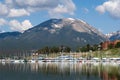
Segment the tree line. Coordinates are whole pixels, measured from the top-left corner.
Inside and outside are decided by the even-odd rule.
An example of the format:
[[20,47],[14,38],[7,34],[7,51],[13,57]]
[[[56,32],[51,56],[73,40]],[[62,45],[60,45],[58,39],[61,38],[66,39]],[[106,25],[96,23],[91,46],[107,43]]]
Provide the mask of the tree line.
[[[102,46],[103,43],[99,43],[101,44],[96,45],[98,44],[92,45],[88,44],[84,46],[77,49],[77,53],[79,51],[83,52],[87,52],[91,50],[93,51],[102,50],[103,49]],[[120,48],[120,42],[117,42],[115,45],[111,44],[108,45],[108,49],[119,48]]]
[[65,52],[69,53],[71,50],[71,48],[67,46],[63,46],[57,47],[53,46],[55,47],[51,47],[45,46],[47,47],[44,47],[36,51],[36,53],[41,54],[45,54],[54,53]]
[[119,48],[120,48],[120,42],[116,42],[118,43],[114,45],[113,44],[109,44],[108,47],[108,49]]
[[[73,50],[68,46],[63,46],[57,47],[53,46],[55,47],[51,47],[45,46],[47,47],[44,47],[36,51],[36,53],[40,54],[44,54],[55,53],[64,52],[68,53]],[[95,51],[99,49],[101,50],[102,48],[101,49],[101,44],[99,45],[95,44],[95,45],[86,44],[88,45],[84,45],[86,46],[76,48],[76,52],[87,52],[91,50],[91,51]],[[100,47],[99,48],[99,46],[100,46]]]
[[77,50],[77,52],[85,52],[94,51],[101,50],[102,49],[101,45],[93,44],[95,45],[93,45],[88,44],[82,47],[79,47]]

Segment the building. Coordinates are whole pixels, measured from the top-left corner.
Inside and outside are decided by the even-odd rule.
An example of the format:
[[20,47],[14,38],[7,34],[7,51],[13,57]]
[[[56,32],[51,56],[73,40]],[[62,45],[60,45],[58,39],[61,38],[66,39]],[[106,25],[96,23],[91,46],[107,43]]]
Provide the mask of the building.
[[109,45],[112,45],[114,48],[115,46],[119,41],[120,43],[120,40],[116,40],[114,41],[106,41],[102,43],[102,49],[104,50],[108,49]]

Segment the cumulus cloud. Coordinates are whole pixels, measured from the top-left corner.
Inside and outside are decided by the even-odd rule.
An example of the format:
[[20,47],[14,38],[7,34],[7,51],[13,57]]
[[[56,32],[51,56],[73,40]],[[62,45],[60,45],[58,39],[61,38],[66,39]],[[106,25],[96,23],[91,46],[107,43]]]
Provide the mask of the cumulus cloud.
[[[18,9],[16,8],[17,6],[16,7],[15,6],[13,6],[12,0],[6,2],[6,4],[2,4],[2,3],[0,3],[0,14],[1,16],[8,16],[8,17],[21,17],[21,16],[29,16],[31,14],[26,10],[25,9],[21,8]],[[14,7],[15,7],[15,8]]]
[[11,9],[8,15],[8,17],[16,17],[25,16],[29,16],[31,14],[24,9]]
[[2,15],[2,16],[7,14],[8,12],[8,7],[5,5],[1,3],[0,4],[0,15]]
[[16,17],[25,16],[29,16],[30,14],[30,13],[38,11],[43,11],[41,10],[47,11],[50,16],[52,15],[53,17],[53,14],[56,15],[68,14],[73,15],[76,8],[75,5],[72,0],[51,0],[53,1],[49,0],[5,0],[4,4],[1,3],[0,6],[1,7],[3,8],[0,8],[1,13],[0,15],[3,14],[7,14],[9,18],[10,17]]
[[51,8],[55,7],[59,4],[60,0],[51,0],[53,1],[47,0],[25,0],[27,1],[21,0],[15,0],[15,1],[17,5],[17,6],[22,7],[31,7],[38,8],[36,7],[41,8]]
[[25,3],[24,0],[16,0],[16,2],[19,6],[20,7],[26,7],[27,10],[31,12],[39,11],[44,10],[46,10],[49,14],[49,15],[53,17],[57,16],[58,18],[58,15],[67,14],[73,15],[76,8],[73,2],[71,1],[73,0],[51,0],[53,1],[47,0],[27,0]]
[[23,32],[28,29],[32,27],[32,25],[30,21],[28,20],[24,20],[24,21],[20,23],[19,21],[15,20],[11,20],[9,23],[9,25],[11,29],[11,30],[16,31]]
[[96,10],[101,13],[109,12],[111,16],[115,18],[119,18],[120,20],[120,0],[109,0],[103,3],[103,4],[96,7]]
[[6,24],[8,22],[2,18],[0,18],[0,26],[2,26]]
[[5,3],[8,4],[12,4],[13,2],[13,0],[5,0]]
[[57,7],[54,8],[49,10],[49,13],[51,16],[64,14],[65,13],[72,15],[73,15],[76,8],[73,2],[71,1],[73,0],[60,0],[64,3],[62,4],[58,4]]

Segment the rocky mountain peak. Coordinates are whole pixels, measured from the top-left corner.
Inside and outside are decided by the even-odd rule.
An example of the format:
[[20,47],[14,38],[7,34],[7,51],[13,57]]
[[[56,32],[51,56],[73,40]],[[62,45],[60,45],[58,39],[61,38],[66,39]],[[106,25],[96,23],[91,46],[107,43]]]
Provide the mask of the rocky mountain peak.
[[37,31],[35,30],[43,30],[48,31],[53,34],[53,33],[58,32],[60,31],[58,30],[62,30],[61,29],[66,27],[69,28],[70,28],[78,32],[86,33],[93,34],[93,33],[99,35],[103,37],[105,37],[105,35],[104,35],[99,31],[95,28],[90,25],[86,22],[82,20],[78,19],[70,18],[64,18],[60,19],[51,19],[44,22],[40,24],[35,27],[28,30],[28,31],[31,30],[29,31],[33,30]]

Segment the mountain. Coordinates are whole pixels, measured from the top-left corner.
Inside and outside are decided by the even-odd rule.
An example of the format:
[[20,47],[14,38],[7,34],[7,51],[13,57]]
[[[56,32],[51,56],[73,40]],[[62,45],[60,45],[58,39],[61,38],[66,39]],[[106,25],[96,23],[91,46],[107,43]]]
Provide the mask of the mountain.
[[113,41],[116,40],[120,40],[120,29],[119,31],[113,32],[109,34],[110,36],[109,35],[109,40]]
[[64,18],[62,19],[51,19],[44,22],[34,27],[29,29],[17,36],[11,38],[11,37],[6,38],[8,39],[1,39],[0,42],[0,49],[19,50],[19,49],[24,50],[29,50],[38,49],[47,46],[59,46],[63,45],[71,47],[73,49],[74,49],[79,46],[83,46],[87,44],[98,44],[106,40],[105,35],[104,35],[96,29],[93,27],[89,25],[89,24],[82,20],[70,18]]
[[0,39],[6,38],[9,37],[15,37],[21,34],[20,32],[7,32],[3,33],[0,33]]

